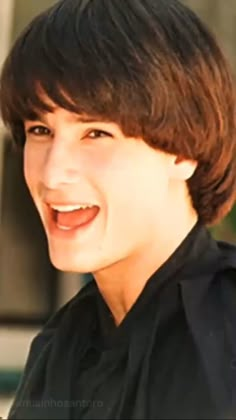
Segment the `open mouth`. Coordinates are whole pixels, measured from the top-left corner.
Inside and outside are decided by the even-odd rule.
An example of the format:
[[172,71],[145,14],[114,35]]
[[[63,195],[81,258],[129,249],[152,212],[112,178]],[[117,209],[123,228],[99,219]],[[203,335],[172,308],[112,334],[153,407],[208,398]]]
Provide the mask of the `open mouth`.
[[100,209],[97,205],[86,204],[70,205],[56,205],[48,204],[49,214],[49,224],[54,231],[57,230],[68,232],[73,231],[86,226],[90,224],[96,217]]

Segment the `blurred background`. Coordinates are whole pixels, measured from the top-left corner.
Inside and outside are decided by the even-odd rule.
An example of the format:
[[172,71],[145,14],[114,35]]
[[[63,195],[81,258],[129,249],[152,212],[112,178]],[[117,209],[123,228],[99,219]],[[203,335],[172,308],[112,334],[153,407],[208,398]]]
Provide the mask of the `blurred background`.
[[[48,258],[46,240],[36,211],[32,203],[25,185],[22,173],[22,158],[12,150],[5,131],[0,121],[0,212],[1,222],[0,285],[0,417],[6,417],[23,369],[31,340],[50,316],[62,305],[68,300],[89,280],[89,276],[84,276],[59,272],[52,267]],[[217,36],[220,43],[236,71],[236,0],[184,0],[184,2],[199,14]],[[24,26],[38,13],[53,4],[56,0],[0,0],[0,67],[5,58],[10,46]],[[213,234],[216,238],[236,243],[236,207],[226,219],[213,229]]]

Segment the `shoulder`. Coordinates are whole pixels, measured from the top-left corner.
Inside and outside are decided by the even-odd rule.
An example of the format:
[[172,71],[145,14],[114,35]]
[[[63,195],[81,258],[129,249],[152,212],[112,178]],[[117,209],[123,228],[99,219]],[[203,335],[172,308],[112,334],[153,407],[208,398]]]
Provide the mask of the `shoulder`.
[[219,241],[218,240],[217,244],[220,251],[220,257],[219,266],[218,270],[217,275],[222,281],[222,290],[230,290],[234,294],[235,310],[236,310],[236,281],[236,245],[227,242]]
[[85,308],[88,301],[94,302],[96,298],[97,292],[97,287],[94,281],[92,281],[85,286],[72,298],[50,317],[40,332],[35,338],[32,343],[31,347],[37,347],[38,343],[43,345],[54,336],[56,332],[60,327],[63,322],[72,315],[74,311],[79,311]]
[[221,252],[221,262],[219,272],[217,273],[217,277],[220,281],[221,287],[221,299],[224,307],[224,311],[226,319],[232,323],[233,329],[235,329],[236,323],[236,245],[222,241],[218,241],[218,245]]
[[76,310],[77,313],[83,311],[83,319],[89,310],[89,305],[87,304],[89,300],[94,303],[94,299],[96,298],[97,290],[97,286],[92,280],[88,285],[84,286],[78,293],[49,318],[49,319],[38,334],[34,337],[31,343],[27,360],[23,376],[25,377],[31,369],[37,360],[52,343],[57,333],[61,329],[63,325],[73,318],[73,315]]
[[201,258],[195,265],[193,270],[181,282],[181,288],[184,307],[189,321],[195,330],[214,331],[214,330],[225,331],[226,324],[236,325],[236,245],[225,242],[212,239],[208,242],[208,246]]
[[69,301],[54,314],[50,318],[39,333],[32,340],[21,380],[18,386],[13,404],[10,411],[8,418],[15,418],[14,415],[21,403],[27,395],[28,390],[30,390],[39,379],[43,377],[45,371],[45,367],[52,353],[55,355],[52,349],[57,347],[57,354],[61,348],[58,344],[60,341],[61,337],[67,336],[66,346],[68,346],[72,331],[78,324],[78,319],[81,319],[81,310],[83,314],[83,323],[87,313],[88,320],[91,312],[91,305],[95,306],[94,303],[98,292],[97,287],[94,281],[91,281],[88,285],[84,287]]

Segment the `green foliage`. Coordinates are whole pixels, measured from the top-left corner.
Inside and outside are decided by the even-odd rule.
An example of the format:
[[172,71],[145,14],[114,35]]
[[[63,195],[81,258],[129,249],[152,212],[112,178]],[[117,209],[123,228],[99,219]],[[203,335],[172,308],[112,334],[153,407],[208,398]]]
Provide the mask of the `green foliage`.
[[219,240],[227,241],[232,243],[236,243],[236,206],[234,206],[234,207],[227,217],[220,223],[216,226],[210,229],[214,237]]

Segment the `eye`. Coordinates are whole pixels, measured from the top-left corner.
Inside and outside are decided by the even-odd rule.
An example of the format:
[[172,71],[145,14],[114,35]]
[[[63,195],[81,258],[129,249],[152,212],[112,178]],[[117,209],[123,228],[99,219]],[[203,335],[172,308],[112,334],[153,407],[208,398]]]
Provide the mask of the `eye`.
[[29,134],[40,137],[43,136],[47,136],[51,134],[51,132],[47,127],[40,125],[34,125],[36,126],[32,126],[27,129],[26,132]]
[[95,139],[105,137],[112,137],[112,134],[102,130],[94,129],[96,130],[91,130],[84,136],[92,139]]

